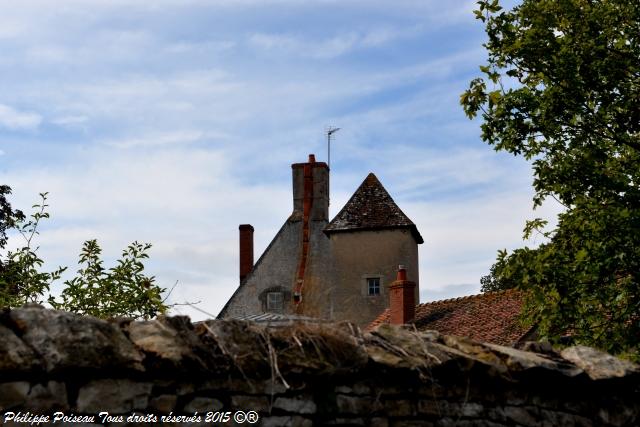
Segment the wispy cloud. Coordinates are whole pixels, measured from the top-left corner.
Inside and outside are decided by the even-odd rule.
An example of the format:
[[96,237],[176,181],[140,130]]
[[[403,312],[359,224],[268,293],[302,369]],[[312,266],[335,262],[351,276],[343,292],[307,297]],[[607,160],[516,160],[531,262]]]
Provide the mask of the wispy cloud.
[[390,27],[359,31],[350,30],[333,36],[316,39],[311,39],[298,34],[276,33],[255,33],[250,35],[248,39],[249,44],[259,49],[266,50],[271,54],[280,55],[284,53],[310,58],[327,59],[336,58],[357,50],[379,47],[396,40],[416,36],[423,30],[421,26],[414,26],[410,28],[398,28]]
[[228,137],[223,133],[215,133],[189,130],[184,131],[153,133],[142,137],[132,138],[126,138],[107,141],[105,144],[111,146],[121,148],[146,147],[160,146],[182,144],[187,144],[206,140],[210,141],[223,139]]
[[42,121],[42,117],[36,113],[21,111],[15,109],[5,104],[0,104],[0,126],[4,127],[11,130],[29,130],[36,129]]

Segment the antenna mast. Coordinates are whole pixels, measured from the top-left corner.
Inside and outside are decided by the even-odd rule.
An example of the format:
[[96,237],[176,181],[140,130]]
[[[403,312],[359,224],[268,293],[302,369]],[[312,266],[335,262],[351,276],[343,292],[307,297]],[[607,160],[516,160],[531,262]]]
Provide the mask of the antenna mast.
[[328,151],[328,155],[327,162],[328,168],[330,171],[330,145],[331,139],[333,134],[341,129],[342,128],[333,127],[329,126],[326,131],[327,137]]

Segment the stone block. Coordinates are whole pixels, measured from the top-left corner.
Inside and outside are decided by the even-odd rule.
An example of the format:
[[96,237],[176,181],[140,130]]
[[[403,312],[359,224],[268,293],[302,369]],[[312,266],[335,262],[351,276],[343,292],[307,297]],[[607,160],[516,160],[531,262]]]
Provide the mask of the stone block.
[[78,412],[89,413],[98,413],[102,411],[107,411],[113,414],[121,414],[128,413],[134,410],[142,409],[146,409],[148,405],[149,397],[152,387],[152,383],[142,383],[124,379],[106,379],[92,381],[80,388],[76,405]]
[[154,411],[165,414],[170,412],[174,410],[177,402],[177,395],[164,394],[153,398],[149,402],[149,408]]
[[414,402],[407,400],[403,399],[401,400],[388,400],[384,402],[384,407],[386,412],[389,416],[398,417],[405,417],[412,416],[416,414],[416,408]]
[[535,427],[539,425],[537,410],[536,408],[532,407],[505,406],[503,409],[503,412],[506,419],[518,425]]
[[13,323],[12,327],[20,331],[22,340],[39,353],[48,372],[58,372],[62,370],[76,371],[80,369],[129,370],[144,370],[141,363],[143,356],[127,338],[118,327],[108,322],[89,316],[82,316],[62,311],[33,308],[24,308],[9,311],[9,320]]
[[34,412],[46,413],[51,410],[59,410],[64,411],[69,409],[69,403],[67,399],[67,393],[66,386],[63,382],[50,381],[45,384],[37,384],[32,387],[27,397],[27,403],[25,404],[25,408]]
[[310,398],[297,398],[279,397],[274,400],[273,408],[281,409],[288,412],[292,413],[303,414],[312,414],[316,412],[317,408],[315,402]]
[[600,380],[625,377],[633,377],[638,378],[640,375],[640,366],[629,361],[621,359],[590,347],[580,346],[572,346],[561,351],[561,356],[585,371],[590,378],[594,380]]
[[265,412],[269,412],[270,408],[270,402],[268,398],[263,396],[254,396],[240,395],[236,395],[231,397],[231,410],[254,411],[263,413]]
[[18,382],[0,383],[0,410],[7,410],[22,405],[26,401],[30,387],[30,383],[23,381]]
[[199,412],[217,411],[223,408],[223,404],[218,400],[214,398],[208,397],[195,397],[187,403],[184,407],[184,412],[190,413]]
[[7,327],[0,324],[0,373],[9,372],[13,373],[28,372],[37,369],[41,367],[41,362],[37,354],[30,348]]
[[371,398],[365,397],[353,396],[338,394],[336,397],[336,402],[337,408],[340,413],[353,414],[366,414],[372,411],[373,407]]
[[361,383],[356,383],[347,387],[346,385],[337,386],[335,390],[337,393],[348,394],[363,395],[367,395],[371,394],[371,390],[369,386],[365,384]]

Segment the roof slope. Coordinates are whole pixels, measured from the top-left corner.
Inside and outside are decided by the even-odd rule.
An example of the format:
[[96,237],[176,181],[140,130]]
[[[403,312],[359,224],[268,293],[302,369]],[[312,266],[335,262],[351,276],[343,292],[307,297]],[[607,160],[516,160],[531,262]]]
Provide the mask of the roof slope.
[[415,225],[397,205],[375,175],[370,173],[342,209],[324,230],[326,233],[361,230],[403,228],[410,229],[418,244],[424,242]]
[[[489,342],[502,345],[511,345],[521,340],[530,332],[531,328],[523,326],[518,322],[523,303],[523,293],[517,290],[511,289],[506,291],[493,292],[419,304],[416,308],[416,315],[413,323],[418,330],[436,330],[444,334],[462,336],[483,342]],[[389,323],[390,312],[388,308],[367,327],[371,329],[383,323]]]

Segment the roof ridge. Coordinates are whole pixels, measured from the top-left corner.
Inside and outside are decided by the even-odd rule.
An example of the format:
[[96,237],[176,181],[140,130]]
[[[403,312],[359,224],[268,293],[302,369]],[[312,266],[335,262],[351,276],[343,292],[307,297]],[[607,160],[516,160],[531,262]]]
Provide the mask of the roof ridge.
[[495,291],[483,292],[477,294],[465,295],[457,297],[453,297],[440,300],[430,301],[418,304],[417,307],[426,305],[439,303],[460,301],[490,296],[515,292],[519,292],[519,290],[515,288],[511,288],[507,289],[499,290]]

